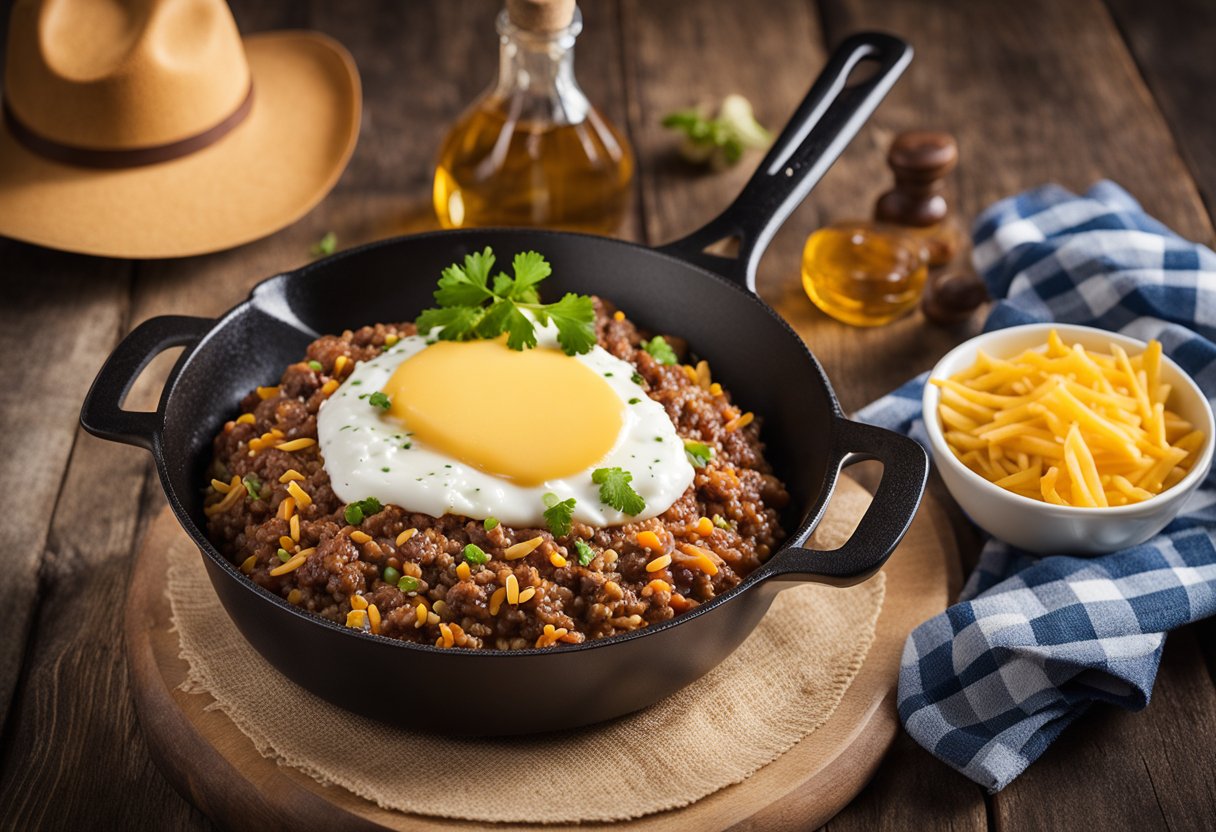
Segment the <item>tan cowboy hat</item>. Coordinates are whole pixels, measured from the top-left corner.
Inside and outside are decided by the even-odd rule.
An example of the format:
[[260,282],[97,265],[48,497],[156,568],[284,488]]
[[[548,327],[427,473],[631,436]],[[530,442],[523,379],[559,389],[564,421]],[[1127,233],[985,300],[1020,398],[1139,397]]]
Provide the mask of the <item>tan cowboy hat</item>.
[[276,32],[241,38],[224,0],[16,0],[11,15],[0,128],[0,235],[69,251],[128,258],[176,257],[226,249],[270,234],[304,215],[333,187],[353,151],[360,121],[361,97],[358,73],[347,50],[329,38],[312,32]]

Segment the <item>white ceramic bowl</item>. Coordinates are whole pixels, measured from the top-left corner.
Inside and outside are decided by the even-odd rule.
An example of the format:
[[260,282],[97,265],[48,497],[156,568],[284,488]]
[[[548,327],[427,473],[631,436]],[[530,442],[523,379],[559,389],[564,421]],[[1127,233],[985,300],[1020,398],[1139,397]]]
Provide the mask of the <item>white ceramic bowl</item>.
[[[923,413],[935,463],[951,495],[976,524],[996,537],[1022,549],[1041,554],[1093,554],[1109,552],[1138,544],[1154,536],[1178,514],[1183,504],[1207,475],[1212,461],[1214,425],[1212,407],[1192,379],[1174,362],[1163,356],[1160,377],[1172,387],[1168,407],[1206,433],[1206,440],[1197,460],[1184,479],[1161,494],[1136,504],[1105,508],[1059,506],[1025,497],[996,486],[958,461],[946,443],[938,414],[940,391],[936,385],[926,384],[923,398]],[[947,378],[974,364],[979,349],[992,356],[1006,358],[1046,343],[1049,332],[1055,328],[1066,344],[1080,343],[1088,350],[1107,352],[1111,343],[1118,344],[1133,356],[1145,351],[1145,342],[1096,328],[1062,324],[1032,324],[988,332],[967,341],[943,357],[932,371],[930,378]]]

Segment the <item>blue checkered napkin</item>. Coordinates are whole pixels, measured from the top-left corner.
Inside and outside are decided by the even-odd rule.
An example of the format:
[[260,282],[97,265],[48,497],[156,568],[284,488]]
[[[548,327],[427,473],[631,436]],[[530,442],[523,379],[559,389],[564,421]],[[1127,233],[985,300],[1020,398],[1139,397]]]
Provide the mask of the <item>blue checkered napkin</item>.
[[[925,748],[992,792],[1003,788],[1046,749],[1059,733],[1094,701],[1112,702],[1134,711],[1147,705],[1167,630],[1216,613],[1216,475],[1209,475],[1175,521],[1146,544],[1100,557],[1033,557],[990,539],[957,604],[913,630],[904,648],[898,692],[898,711],[907,730]],[[997,203],[979,217],[974,228],[974,261],[998,303],[984,326],[989,330],[1022,323],[1057,321],[1107,328],[1144,340],[1160,339],[1167,354],[1193,376],[1210,400],[1216,399],[1216,253],[1182,239],[1145,214],[1131,196],[1113,183],[1102,182],[1081,198],[1051,185]],[[859,419],[906,433],[928,446],[921,417],[922,375],[857,413]]]

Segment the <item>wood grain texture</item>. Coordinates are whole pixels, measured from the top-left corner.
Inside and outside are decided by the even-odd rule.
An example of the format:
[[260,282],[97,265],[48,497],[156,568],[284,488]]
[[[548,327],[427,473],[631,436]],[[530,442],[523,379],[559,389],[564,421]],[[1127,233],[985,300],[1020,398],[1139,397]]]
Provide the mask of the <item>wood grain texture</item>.
[[[215,314],[241,299],[257,280],[308,261],[310,244],[332,229],[342,246],[435,227],[430,205],[430,166],[442,133],[494,73],[493,0],[435,0],[431,2],[236,0],[233,11],[244,31],[313,26],[335,34],[354,54],[364,75],[365,106],[360,145],[337,190],[304,220],[268,239],[209,257],[138,264],[72,256],[0,240],[0,352],[14,373],[0,392],[0,490],[19,496],[23,508],[0,525],[0,721],[0,828],[105,826],[201,829],[211,825],[157,774],[134,720],[115,608],[123,601],[132,546],[164,501],[143,453],[87,438],[76,429],[76,409],[93,374],[121,333],[154,313]],[[918,51],[908,75],[774,242],[761,267],[760,291],[798,330],[823,362],[846,410],[856,408],[924,368],[977,326],[979,318],[951,330],[923,327],[917,313],[882,330],[853,330],[824,317],[805,299],[798,282],[798,260],[806,233],[828,220],[868,216],[873,200],[888,184],[882,155],[895,131],[916,127],[948,129],[959,138],[963,159],[951,185],[964,224],[992,200],[1048,180],[1082,189],[1100,175],[1120,181],[1154,214],[1191,239],[1212,240],[1211,209],[1216,131],[1212,118],[1211,5],[1198,0],[1143,4],[1128,0],[1006,3],[995,0],[777,0],[751,5],[725,0],[598,0],[583,4],[587,27],[578,47],[578,75],[595,103],[628,131],[640,158],[636,205],[624,236],[660,243],[689,232],[730,202],[750,172],[755,156],[727,174],[703,175],[673,158],[674,139],[656,123],[666,111],[731,92],[747,94],[764,123],[778,127],[801,98],[831,45],[858,28],[877,28],[905,35]],[[1192,635],[1172,636],[1152,704],[1143,715],[1098,709],[1072,725],[1046,757],[987,807],[1000,830],[1095,825],[1185,828],[1216,813],[1210,747],[1213,687]],[[987,825],[978,791],[904,738],[859,798],[832,821],[832,828],[975,828]],[[132,392],[131,406],[150,407],[173,358],[155,361]],[[1216,671],[1214,628],[1193,628]],[[0,55],[11,3],[0,1]],[[974,555],[974,535],[963,540],[964,560]]]
[[0,526],[0,542],[5,578],[0,584],[0,691],[0,725],[4,724],[23,661],[31,620],[39,599],[43,550],[76,434],[79,404],[108,350],[115,344],[126,313],[129,275],[124,263],[100,263],[76,255],[57,254],[9,241],[0,241],[0,257],[6,275],[38,275],[37,279],[6,279],[0,282],[0,354],[10,359],[15,382],[0,387],[0,493],[20,495],[27,510],[12,513]]
[[[220,711],[208,710],[211,698],[178,690],[186,672],[164,591],[165,552],[171,545],[193,548],[167,509],[157,517],[140,547],[124,619],[136,705],[154,757],[178,788],[221,824],[229,827],[356,828],[468,830],[480,825],[386,811],[339,788],[324,788],[302,773],[261,757],[248,739]],[[960,583],[953,532],[940,505],[932,498],[923,507],[903,543],[885,567],[888,589],[872,647],[847,696],[824,725],[743,783],[721,790],[684,809],[650,815],[631,823],[542,826],[511,825],[519,830],[631,830],[635,832],[678,832],[685,829],[801,830],[827,819],[851,798],[877,766],[897,730],[892,698],[904,634],[915,622],[945,605]],[[837,529],[837,540],[846,535],[869,503],[863,488],[844,477],[821,529]]]
[[[1178,0],[1165,6],[1133,0],[1106,0],[1108,5],[1146,82],[1171,129],[1179,151],[1200,191],[1210,216],[1216,222],[1216,143],[1210,139],[1216,134],[1216,110],[1211,105],[1213,51],[1216,47],[1216,5],[1208,0]],[[1211,245],[1212,236],[1196,238]]]

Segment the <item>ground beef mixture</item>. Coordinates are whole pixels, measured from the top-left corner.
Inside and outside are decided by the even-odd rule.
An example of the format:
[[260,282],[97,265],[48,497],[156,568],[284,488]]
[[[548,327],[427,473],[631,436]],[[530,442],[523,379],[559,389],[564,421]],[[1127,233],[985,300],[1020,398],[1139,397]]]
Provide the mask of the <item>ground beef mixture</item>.
[[[576,522],[567,537],[556,538],[545,528],[510,528],[460,516],[432,517],[390,505],[354,524],[347,523],[347,506],[333,492],[316,442],[318,409],[353,367],[415,331],[413,324],[378,325],[319,338],[309,345],[305,359],[286,368],[278,387],[260,388],[243,399],[240,417],[228,423],[214,441],[214,459],[205,504],[209,537],[221,551],[261,586],[322,617],[391,638],[462,648],[518,649],[606,637],[670,619],[734,587],[765,560],[784,538],[778,517],[789,496],[764,459],[758,421],[732,404],[728,393],[690,363],[662,365],[640,347],[644,335],[607,302],[596,299],[598,345],[636,367],[650,396],[663,404],[682,438],[706,443],[716,451],[681,498],[658,518],[617,527],[593,528]],[[461,553],[472,542],[491,557],[485,564],[465,563]],[[528,555],[508,560],[508,547],[540,537],[540,542]],[[581,566],[576,539],[588,545],[594,557]],[[684,361],[687,351],[682,339],[666,337]]]

